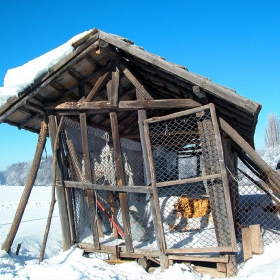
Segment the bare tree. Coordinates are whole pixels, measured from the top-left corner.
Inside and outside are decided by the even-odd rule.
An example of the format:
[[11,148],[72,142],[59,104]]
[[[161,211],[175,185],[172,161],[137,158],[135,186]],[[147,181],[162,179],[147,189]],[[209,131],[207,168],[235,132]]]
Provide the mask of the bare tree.
[[266,147],[267,148],[271,147],[275,147],[280,146],[280,118],[274,113],[270,113],[268,116],[268,120],[267,125],[265,129],[264,139]]

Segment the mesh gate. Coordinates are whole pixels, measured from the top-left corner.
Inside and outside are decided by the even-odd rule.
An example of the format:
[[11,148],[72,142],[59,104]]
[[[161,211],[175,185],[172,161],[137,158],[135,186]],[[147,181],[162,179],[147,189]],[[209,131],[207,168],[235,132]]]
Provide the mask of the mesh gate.
[[225,248],[229,251],[233,250],[235,238],[233,230],[233,221],[228,209],[230,209],[228,191],[225,191],[227,179],[222,178],[220,161],[223,161],[218,152],[219,143],[216,138],[221,136],[215,131],[209,106],[205,106],[203,110],[191,110],[173,114],[168,116],[147,120],[145,124],[149,132],[150,150],[154,163],[155,180],[154,185],[158,194],[160,216],[163,228],[167,253],[178,252],[184,252],[184,249],[205,248],[205,252],[209,252],[209,248]]

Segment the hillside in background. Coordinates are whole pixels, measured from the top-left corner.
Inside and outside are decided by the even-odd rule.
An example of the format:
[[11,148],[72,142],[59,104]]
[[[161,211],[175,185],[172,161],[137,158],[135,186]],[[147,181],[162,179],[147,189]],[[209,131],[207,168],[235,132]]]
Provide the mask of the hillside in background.
[[[13,164],[8,167],[6,171],[0,171],[0,185],[8,185],[21,186],[25,185],[28,174],[31,167],[32,161],[28,162],[22,162]],[[44,186],[52,184],[52,165],[53,159],[51,156],[47,158],[42,158],[37,176],[35,183],[36,186]],[[268,148],[264,150],[258,151],[261,157],[274,169],[275,169],[278,162],[280,162],[280,146],[272,148]]]
[[[13,164],[8,167],[6,171],[0,171],[0,185],[22,186],[25,185],[27,177],[29,173],[32,164],[32,160],[31,162],[22,162]],[[40,167],[37,176],[35,183],[35,186],[42,186],[51,185],[52,183],[52,166],[53,160],[51,156],[50,157],[41,159]]]

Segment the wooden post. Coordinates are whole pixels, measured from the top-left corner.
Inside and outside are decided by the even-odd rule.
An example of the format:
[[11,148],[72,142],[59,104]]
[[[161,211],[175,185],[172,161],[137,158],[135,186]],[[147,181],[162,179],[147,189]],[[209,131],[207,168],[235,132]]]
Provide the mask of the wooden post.
[[[215,139],[214,132],[211,119],[203,118],[205,111],[200,112],[202,113],[197,113],[197,117],[201,117],[197,123],[201,141],[202,153],[204,161],[205,171],[205,175],[209,175],[213,174],[220,173],[219,160],[216,145]],[[221,180],[214,179],[216,180],[211,180],[211,182],[208,186],[209,197],[211,205],[211,209],[214,223],[215,231],[217,239],[218,246],[228,246],[227,242],[222,238],[225,232],[222,228],[226,225],[227,221],[224,216],[225,212],[226,214],[226,209],[222,209],[220,207],[221,203],[224,199],[219,193],[216,189],[221,187]],[[224,212],[222,215],[221,210]]]
[[36,149],[33,161],[23,192],[17,210],[15,214],[14,219],[9,232],[6,239],[2,245],[2,249],[9,253],[13,242],[17,232],[23,215],[32,189],[35,181],[40,164],[42,154],[45,146],[47,133],[47,125],[45,121],[42,121],[41,126],[40,134],[39,135]]
[[[90,159],[88,142],[87,125],[86,117],[86,113],[80,113],[80,119],[81,133],[82,143],[83,155],[85,171],[85,177],[86,181],[90,183],[92,182],[92,178],[90,164]],[[96,212],[96,207],[94,199],[94,191],[92,190],[87,190],[88,204],[91,227],[93,235],[94,247],[96,249],[100,249],[99,236],[98,232],[98,228]]]
[[[151,177],[150,168],[147,151],[145,139],[144,130],[144,125],[143,123],[147,118],[146,110],[138,110],[138,121],[140,137],[141,144],[143,157],[145,170],[146,175],[146,179],[147,185],[150,185],[151,183]],[[141,93],[140,94],[136,88],[136,92],[137,100],[140,100],[144,99]]]
[[147,121],[145,121],[144,124],[145,141],[148,159],[148,161],[150,164],[150,171],[149,171],[153,189],[153,193],[150,197],[151,211],[153,219],[154,228],[157,242],[158,250],[160,261],[161,268],[163,271],[169,267],[169,260],[167,256],[166,254],[165,256],[166,245],[162,224],[162,220],[161,218],[159,201],[158,196],[158,191],[156,185],[156,180],[154,164],[152,153],[151,145],[150,141],[149,130]]
[[224,160],[223,148],[221,140],[221,137],[217,120],[214,103],[213,105],[212,103],[208,106],[210,106],[210,110],[212,119],[213,127],[216,140],[216,143],[219,161],[220,168],[222,176],[222,180],[224,189],[224,193],[226,208],[228,218],[228,222],[230,233],[230,238],[233,251],[237,252],[237,248],[235,232],[234,224],[233,219],[233,212],[230,197],[229,183],[228,181],[226,168]]
[[[112,134],[114,153],[114,157],[116,166],[117,184],[121,186],[124,185],[125,180],[124,179],[124,173],[121,152],[120,140],[119,135],[118,124],[117,113],[115,112],[110,112],[110,117],[112,130]],[[126,193],[120,192],[119,191],[119,195],[121,211],[122,215],[123,227],[125,235],[125,243],[126,249],[128,252],[132,252],[133,250],[130,221],[129,216],[129,210],[127,198]]]
[[[62,185],[63,175],[63,166],[61,154],[61,148],[58,148],[57,155],[57,160],[58,164],[55,168],[56,168],[55,173],[56,171],[56,188],[57,198],[59,210],[60,219],[62,234],[62,245],[63,251],[64,251],[68,250],[71,246],[71,236],[69,220],[67,202],[66,198],[65,189]],[[53,153],[55,152],[54,149],[56,135],[57,131],[57,127],[55,115],[54,116],[53,112],[49,112],[48,119],[49,117],[49,134],[51,142]]]

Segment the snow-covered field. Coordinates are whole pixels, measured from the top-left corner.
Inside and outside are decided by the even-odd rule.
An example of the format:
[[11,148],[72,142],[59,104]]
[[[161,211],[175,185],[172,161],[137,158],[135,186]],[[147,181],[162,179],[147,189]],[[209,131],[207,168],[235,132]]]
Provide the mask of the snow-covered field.
[[[202,279],[207,280],[212,278],[208,275],[203,277],[184,264],[176,264],[164,272],[161,272],[159,268],[152,274],[147,273],[144,269],[135,262],[131,262],[112,266],[100,259],[83,257],[83,251],[77,248],[72,248],[66,252],[61,253],[61,234],[58,213],[58,208],[55,209],[45,255],[45,260],[39,265],[38,260],[49,208],[51,193],[51,187],[34,187],[20,227],[12,247],[10,256],[4,251],[0,251],[0,279],[107,279]],[[238,276],[230,279],[236,280],[245,279],[280,279],[280,243],[266,248],[263,255],[255,256],[245,264],[244,268],[240,272]],[[2,245],[10,228],[12,220],[22,192],[23,187],[15,186],[0,186],[0,246]],[[15,254],[18,243],[21,243],[21,248],[18,257]]]

